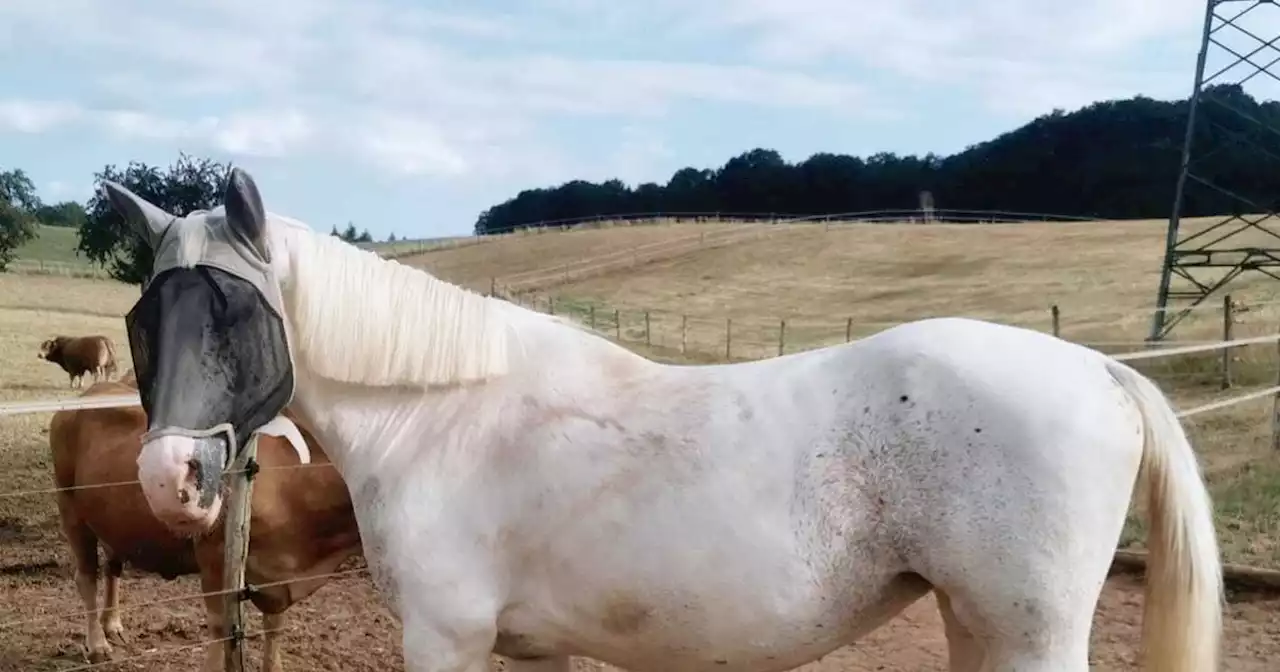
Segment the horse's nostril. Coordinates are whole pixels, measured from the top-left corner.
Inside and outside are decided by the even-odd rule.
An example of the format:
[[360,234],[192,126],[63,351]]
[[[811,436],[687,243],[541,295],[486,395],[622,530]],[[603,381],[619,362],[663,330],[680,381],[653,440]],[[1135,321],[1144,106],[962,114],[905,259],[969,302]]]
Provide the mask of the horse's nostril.
[[178,491],[178,498],[181,504],[185,504],[189,503],[190,499],[190,495],[188,490],[184,488],[180,488]]
[[187,461],[187,465],[191,472],[192,479],[196,488],[200,487],[203,468],[200,462],[193,458]]

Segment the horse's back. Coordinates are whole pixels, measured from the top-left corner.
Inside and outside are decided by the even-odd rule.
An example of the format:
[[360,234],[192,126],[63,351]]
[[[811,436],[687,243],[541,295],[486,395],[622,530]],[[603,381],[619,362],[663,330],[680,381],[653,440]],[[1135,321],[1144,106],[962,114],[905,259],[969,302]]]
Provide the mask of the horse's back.
[[[115,482],[108,477],[116,472],[123,455],[129,451],[121,446],[127,444],[129,436],[140,437],[146,426],[145,412],[138,406],[94,409],[66,409],[55,412],[51,419],[49,432],[51,455],[55,465],[55,479],[59,487]],[[80,394],[81,398],[136,392],[137,388],[118,382],[97,382]],[[135,475],[126,480],[137,479]]]
[[[55,413],[50,425],[49,437],[56,485],[61,488],[79,488],[59,494],[74,511],[77,518],[88,526],[112,555],[142,570],[171,578],[197,571],[191,542],[175,536],[152,514],[138,483],[136,460],[141,448],[140,438],[146,427],[146,418],[142,408],[134,407],[65,410]],[[116,382],[99,382],[84,391],[83,397],[135,392],[136,387]]]
[[1005,496],[1017,492],[1021,486],[1017,479],[1003,480],[1017,472],[1042,479],[1035,487],[1041,491],[1048,487],[1080,489],[1112,485],[1128,494],[1142,452],[1142,423],[1133,402],[1108,371],[1106,355],[1038,332],[968,319],[948,318],[909,323],[866,340],[859,372],[883,381],[863,390],[862,421],[888,445],[895,445],[893,468],[911,476],[908,487],[934,493],[938,487],[973,489],[983,480]]

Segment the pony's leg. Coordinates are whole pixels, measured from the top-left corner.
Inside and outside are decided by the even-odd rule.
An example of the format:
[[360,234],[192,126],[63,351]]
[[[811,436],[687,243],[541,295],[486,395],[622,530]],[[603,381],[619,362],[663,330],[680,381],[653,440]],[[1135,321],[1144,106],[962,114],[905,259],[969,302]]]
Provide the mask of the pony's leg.
[[202,567],[201,580],[202,592],[206,594],[204,601],[206,609],[206,621],[210,640],[218,640],[206,647],[206,654],[202,672],[221,672],[225,669],[224,662],[226,641],[220,641],[227,636],[223,621],[223,603],[224,599],[222,595],[208,595],[222,590],[220,578],[210,578],[213,572],[205,571]]
[[85,645],[88,661],[95,664],[109,661],[112,650],[103,630],[97,592],[97,578],[99,567],[97,536],[78,518],[68,492],[62,492],[57,497],[62,527],[70,548],[75,566],[75,583],[86,612],[86,638]]
[[102,614],[102,626],[107,639],[120,644],[127,644],[119,610],[119,583],[123,569],[123,562],[113,557],[108,557],[105,573],[106,589],[105,607]]
[[262,660],[262,672],[282,672],[284,668],[282,663],[280,645],[280,641],[283,636],[287,618],[286,612],[271,614],[263,612],[263,623],[264,637]]
[[936,601],[943,620],[948,647],[950,672],[982,672],[982,667],[984,650],[981,642],[959,621],[952,608],[950,598],[942,590],[935,590]]

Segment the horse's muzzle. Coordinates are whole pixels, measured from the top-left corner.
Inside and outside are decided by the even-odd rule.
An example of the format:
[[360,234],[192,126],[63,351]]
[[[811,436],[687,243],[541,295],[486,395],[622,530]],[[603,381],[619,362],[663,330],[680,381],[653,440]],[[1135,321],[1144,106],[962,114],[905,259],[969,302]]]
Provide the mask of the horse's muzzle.
[[165,433],[145,440],[138,461],[138,474],[143,492],[154,515],[172,531],[188,534],[206,531],[216,521],[221,505],[221,475],[227,452],[227,441],[219,435],[193,437],[175,433]]

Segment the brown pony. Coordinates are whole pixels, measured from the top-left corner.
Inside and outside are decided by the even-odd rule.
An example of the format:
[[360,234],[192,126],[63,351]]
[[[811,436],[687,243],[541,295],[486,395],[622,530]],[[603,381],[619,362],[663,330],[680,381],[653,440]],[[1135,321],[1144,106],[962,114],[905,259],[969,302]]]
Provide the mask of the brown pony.
[[[256,475],[252,495],[246,582],[257,585],[302,578],[292,583],[252,591],[250,599],[264,616],[263,672],[281,671],[279,636],[271,633],[284,627],[286,610],[320,588],[343,561],[361,553],[360,539],[348,492],[337,470],[328,465],[285,470],[270,468],[301,463],[294,449],[285,438],[261,435],[258,445],[258,461],[264,469]],[[125,644],[119,609],[119,580],[124,564],[170,579],[199,572],[203,593],[222,591],[223,537],[221,525],[204,538],[186,539],[173,535],[153,516],[138,484],[129,485],[61,491],[56,495],[62,526],[74,559],[76,586],[88,612],[86,646],[90,663],[110,660],[110,639]],[[48,434],[58,488],[135,481],[146,417],[141,407],[65,410],[54,413]],[[119,382],[97,382],[80,396],[126,394],[138,388],[130,369]],[[205,597],[209,632],[212,639],[227,637],[222,618],[222,595]],[[100,610],[97,600],[98,544],[104,547],[106,558],[106,601]],[[299,424],[315,466],[330,462],[312,434]],[[222,670],[223,646],[209,646],[204,671]]]

